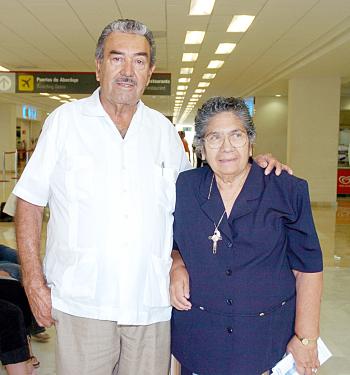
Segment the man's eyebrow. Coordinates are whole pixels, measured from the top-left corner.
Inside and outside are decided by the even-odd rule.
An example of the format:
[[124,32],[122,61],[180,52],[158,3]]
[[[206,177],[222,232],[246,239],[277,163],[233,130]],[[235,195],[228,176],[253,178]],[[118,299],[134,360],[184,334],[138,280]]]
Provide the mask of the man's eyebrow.
[[[125,55],[125,52],[120,51],[116,50],[111,50],[109,53],[109,55]],[[133,56],[142,56],[149,57],[149,54],[146,52],[137,52],[133,54],[135,55]]]

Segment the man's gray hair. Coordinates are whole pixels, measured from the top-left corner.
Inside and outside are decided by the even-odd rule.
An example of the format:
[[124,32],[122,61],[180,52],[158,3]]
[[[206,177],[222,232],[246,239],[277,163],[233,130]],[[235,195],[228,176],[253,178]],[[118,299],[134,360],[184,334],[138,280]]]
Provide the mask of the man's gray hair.
[[203,147],[204,138],[207,128],[209,120],[214,116],[223,112],[230,112],[239,118],[247,133],[250,144],[254,142],[256,135],[256,130],[252,118],[246,105],[242,98],[224,97],[217,96],[211,98],[203,104],[201,108],[197,112],[195,119],[195,134],[193,143],[198,151],[202,151]]
[[111,33],[115,32],[119,32],[139,35],[144,36],[147,40],[150,46],[151,55],[150,58],[150,67],[154,66],[156,57],[156,49],[155,42],[152,31],[148,29],[148,27],[142,23],[138,21],[129,19],[119,19],[112,22],[105,27],[102,32],[98,40],[95,53],[95,57],[97,61],[102,61],[104,56],[104,48],[105,40]]

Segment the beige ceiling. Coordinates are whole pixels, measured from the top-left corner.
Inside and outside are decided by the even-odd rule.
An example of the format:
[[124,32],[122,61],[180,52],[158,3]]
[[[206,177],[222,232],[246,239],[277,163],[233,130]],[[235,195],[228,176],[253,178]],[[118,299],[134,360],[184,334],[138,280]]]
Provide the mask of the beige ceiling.
[[[343,95],[350,94],[350,0],[216,0],[211,16],[188,16],[191,0],[0,0],[0,64],[12,70],[35,71],[94,71],[94,51],[97,39],[103,27],[113,19],[121,18],[135,18],[147,24],[155,33],[157,46],[157,71],[172,73],[172,96],[144,96],[143,101],[167,115],[172,115],[177,84],[181,67],[186,66],[194,67],[183,108],[194,91],[203,74],[210,71],[206,68],[210,60],[219,58],[225,61],[223,67],[216,71],[217,75],[198,103],[214,95],[230,95],[239,96],[287,94],[288,78],[307,76],[340,76],[343,84]],[[57,105],[56,101],[33,94],[0,94],[0,102],[23,102],[34,105],[49,112]],[[255,15],[255,20],[246,33],[226,33],[227,28],[233,16],[240,14]],[[187,29],[207,31],[202,45],[183,45]],[[230,55],[215,55],[216,46],[221,42],[234,42],[238,45]],[[199,59],[194,63],[182,63],[182,52],[199,52]],[[193,121],[194,110],[186,121]]]

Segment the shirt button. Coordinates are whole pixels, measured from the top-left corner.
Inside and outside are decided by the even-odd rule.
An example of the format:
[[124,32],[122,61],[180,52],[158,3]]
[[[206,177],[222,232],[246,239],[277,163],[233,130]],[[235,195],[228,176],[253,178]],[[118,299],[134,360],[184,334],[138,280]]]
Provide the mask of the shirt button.
[[227,245],[230,249],[233,245],[231,242],[228,242]]
[[231,299],[226,299],[227,306],[228,305],[232,305],[233,304],[233,300]]
[[233,328],[231,327],[227,327],[227,330],[228,334],[232,334],[233,332]]
[[232,270],[230,269],[226,269],[225,273],[227,277],[228,276],[231,276],[232,274]]

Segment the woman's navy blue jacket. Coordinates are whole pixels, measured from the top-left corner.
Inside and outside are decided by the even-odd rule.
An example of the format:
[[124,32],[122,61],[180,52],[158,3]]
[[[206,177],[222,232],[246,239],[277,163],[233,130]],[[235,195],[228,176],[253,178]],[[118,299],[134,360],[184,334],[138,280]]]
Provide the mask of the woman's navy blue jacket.
[[193,308],[189,311],[173,311],[172,322],[172,352],[185,367],[201,375],[257,375],[271,368],[281,359],[294,332],[296,286],[293,270],[304,272],[322,272],[322,255],[312,216],[308,190],[306,181],[283,172],[279,177],[272,173],[265,177],[263,169],[253,162],[249,175],[233,207],[229,218],[224,217],[219,228],[223,239],[218,242],[217,254],[212,253],[212,241],[207,238],[212,235],[225,207],[214,179],[210,200],[208,196],[213,174],[210,168],[206,167],[183,172],[178,176],[176,206],[174,217],[174,248],[180,251],[190,275],[190,298]]

